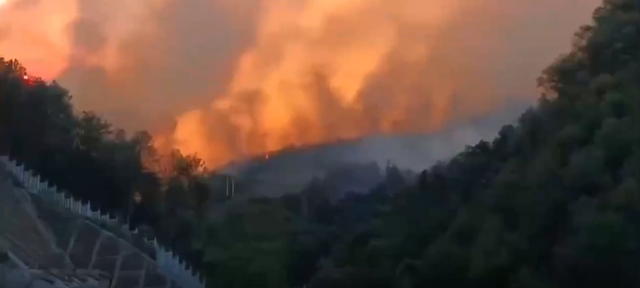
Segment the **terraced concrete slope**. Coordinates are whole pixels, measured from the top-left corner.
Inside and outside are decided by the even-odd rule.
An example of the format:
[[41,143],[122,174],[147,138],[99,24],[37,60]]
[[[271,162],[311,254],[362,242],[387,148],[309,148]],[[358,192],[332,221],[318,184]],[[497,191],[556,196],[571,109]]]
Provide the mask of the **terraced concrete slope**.
[[70,266],[70,261],[58,247],[54,244],[54,240],[48,229],[38,220],[36,211],[31,203],[30,198],[24,190],[18,189],[13,185],[11,180],[4,171],[0,171],[0,244],[15,255],[30,268],[66,268]]
[[38,199],[34,199],[34,203],[42,220],[51,230],[57,241],[57,245],[63,249],[77,269],[96,269],[113,275],[113,287],[119,288],[138,287],[152,288],[157,287],[180,287],[173,283],[158,270],[154,260],[131,244],[102,229],[94,224],[55,207],[47,205]]
[[112,275],[111,288],[176,288],[180,287],[159,271],[154,260],[148,255],[150,251],[142,251],[133,245],[83,218],[78,217],[56,206],[51,205],[26,192],[13,183],[4,171],[0,171],[0,216],[0,242],[30,267],[47,267],[59,269],[71,269],[96,270]]

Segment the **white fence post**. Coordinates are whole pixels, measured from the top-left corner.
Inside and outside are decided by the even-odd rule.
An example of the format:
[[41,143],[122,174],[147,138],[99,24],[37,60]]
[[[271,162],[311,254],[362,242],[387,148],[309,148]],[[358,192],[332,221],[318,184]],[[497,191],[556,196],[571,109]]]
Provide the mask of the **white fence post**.
[[[26,167],[25,166],[24,173],[25,183],[24,183],[27,190],[32,190],[31,189],[30,184],[31,179],[31,175],[30,171],[26,169]],[[30,192],[32,191],[28,191]],[[24,165],[23,166],[24,168]]]
[[17,169],[18,175],[17,175],[19,179],[22,182],[20,183],[24,183],[24,175],[23,166],[18,166]]
[[118,217],[115,215],[113,215],[109,214],[109,216],[107,220],[108,224],[114,225],[112,224],[118,223]]

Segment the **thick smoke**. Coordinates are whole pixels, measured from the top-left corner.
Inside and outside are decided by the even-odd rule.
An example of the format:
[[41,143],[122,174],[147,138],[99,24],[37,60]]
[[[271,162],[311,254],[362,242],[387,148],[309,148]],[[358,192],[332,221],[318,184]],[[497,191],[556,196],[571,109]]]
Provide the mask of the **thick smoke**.
[[192,0],[110,1],[105,0],[7,0],[0,10],[0,55],[22,59],[32,70],[46,77],[58,79],[73,91],[79,108],[97,110],[121,126],[131,129],[150,129],[163,141],[186,152],[197,153],[213,167],[233,159],[295,145],[319,143],[380,133],[427,133],[439,130],[448,123],[461,121],[502,109],[512,100],[529,101],[535,99],[534,80],[541,70],[558,55],[569,48],[570,37],[579,25],[584,24],[600,0],[495,0],[473,1],[445,0],[251,0],[244,1]]

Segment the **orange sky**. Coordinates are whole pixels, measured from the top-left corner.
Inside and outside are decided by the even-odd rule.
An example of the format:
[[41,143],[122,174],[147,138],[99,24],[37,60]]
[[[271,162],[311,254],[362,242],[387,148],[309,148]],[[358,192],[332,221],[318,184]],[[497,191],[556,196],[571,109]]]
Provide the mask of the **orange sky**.
[[57,79],[72,90],[78,108],[97,110],[118,125],[131,129],[149,129],[184,152],[197,153],[212,167],[243,156],[278,149],[291,144],[317,143],[378,133],[407,133],[435,131],[449,122],[484,114],[501,107],[510,99],[534,99],[534,80],[541,70],[561,53],[568,50],[571,36],[580,24],[585,24],[599,0],[488,0],[476,1],[442,0],[257,0],[236,1],[216,0],[155,0],[143,1],[83,0],[6,0],[0,7],[0,56],[19,59],[35,74],[47,79]]

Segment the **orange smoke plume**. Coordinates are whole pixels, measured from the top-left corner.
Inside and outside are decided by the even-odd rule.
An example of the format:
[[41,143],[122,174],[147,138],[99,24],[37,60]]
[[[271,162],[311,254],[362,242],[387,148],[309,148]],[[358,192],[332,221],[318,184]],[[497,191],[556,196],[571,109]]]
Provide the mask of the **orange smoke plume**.
[[[111,1],[53,0],[9,0],[0,9],[0,54],[20,59],[45,77],[57,78],[76,92],[77,105],[83,109],[97,109],[117,124],[132,129],[149,129],[183,152],[196,153],[210,166],[217,166],[235,159],[280,149],[287,146],[320,143],[381,133],[421,133],[434,131],[450,123],[491,112],[512,99],[534,99],[534,78],[554,57],[568,48],[572,31],[585,22],[600,0],[498,0],[476,1],[442,0],[262,0],[240,1],[204,0],[158,0],[115,4]],[[15,23],[30,27],[28,33],[11,33]]]

